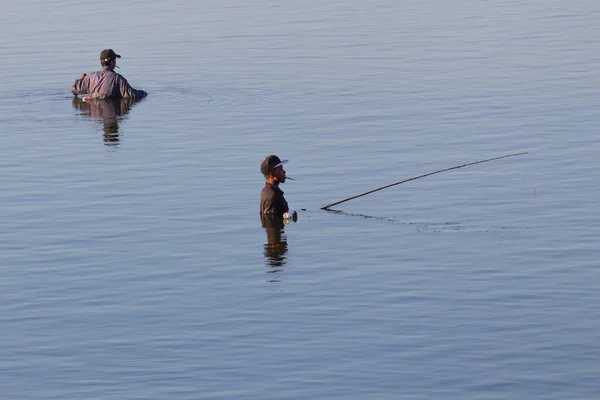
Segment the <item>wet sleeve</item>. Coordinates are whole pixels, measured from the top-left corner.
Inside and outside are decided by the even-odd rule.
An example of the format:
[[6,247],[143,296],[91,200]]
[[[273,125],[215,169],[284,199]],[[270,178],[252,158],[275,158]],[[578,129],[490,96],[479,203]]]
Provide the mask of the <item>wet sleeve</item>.
[[72,92],[74,95],[83,94],[88,94],[89,86],[89,75],[87,75],[87,76],[81,79],[77,79],[73,85],[72,88]]
[[119,87],[122,98],[133,98],[137,99],[145,97],[147,94],[145,91],[132,88],[124,77],[119,75]]
[[268,193],[264,189],[261,195],[260,210],[261,215],[262,214],[272,214],[273,212],[273,197],[272,193]]

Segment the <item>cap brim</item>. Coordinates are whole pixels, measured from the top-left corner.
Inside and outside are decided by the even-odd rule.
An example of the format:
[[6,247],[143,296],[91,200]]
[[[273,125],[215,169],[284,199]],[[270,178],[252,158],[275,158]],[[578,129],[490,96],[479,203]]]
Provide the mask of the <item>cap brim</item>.
[[121,58],[121,55],[117,54],[115,54],[116,59],[117,58]]
[[290,160],[281,160],[280,163],[279,163],[272,168],[271,170],[272,170],[287,163]]

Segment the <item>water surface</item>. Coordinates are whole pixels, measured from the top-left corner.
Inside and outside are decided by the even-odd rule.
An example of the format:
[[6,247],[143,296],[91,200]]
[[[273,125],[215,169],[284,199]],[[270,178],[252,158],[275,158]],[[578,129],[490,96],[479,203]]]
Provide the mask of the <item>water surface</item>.
[[[0,15],[1,51],[4,61],[3,97],[0,103],[1,220],[0,313],[0,391],[9,399],[275,398],[412,399],[597,398],[599,365],[598,198],[598,34],[600,10],[594,2],[537,1],[377,2],[372,3],[232,1],[223,4],[186,1],[91,3],[37,1],[13,4]],[[88,108],[72,98],[70,87],[77,76],[99,69],[98,53],[108,47],[122,55],[119,72],[151,95],[140,103]],[[291,207],[299,212],[299,221],[269,231],[258,217],[262,159],[271,152],[290,160],[285,169],[297,180],[282,186]],[[442,173],[394,187],[340,205],[335,213],[319,210],[326,204],[407,178],[457,165],[523,151],[530,154]]]

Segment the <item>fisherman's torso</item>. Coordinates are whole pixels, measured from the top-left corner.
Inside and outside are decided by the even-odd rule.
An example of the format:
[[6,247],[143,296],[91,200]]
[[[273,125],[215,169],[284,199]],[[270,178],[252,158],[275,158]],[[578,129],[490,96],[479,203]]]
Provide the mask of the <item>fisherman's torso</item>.
[[102,69],[89,75],[89,92],[92,97],[98,99],[118,98],[123,96],[121,94],[120,81],[126,79],[107,66]]
[[288,204],[283,195],[285,193],[276,186],[267,183],[261,192],[260,213],[263,214],[276,215],[280,216],[289,211]]

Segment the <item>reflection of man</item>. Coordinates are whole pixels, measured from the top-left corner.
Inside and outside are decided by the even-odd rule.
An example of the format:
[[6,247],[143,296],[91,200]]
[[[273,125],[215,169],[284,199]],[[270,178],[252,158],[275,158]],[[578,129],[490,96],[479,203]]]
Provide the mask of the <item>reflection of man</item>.
[[144,98],[147,94],[145,91],[132,88],[124,77],[113,70],[117,67],[116,59],[122,57],[111,49],[104,49],[100,55],[100,62],[103,69],[88,75],[84,73],[77,79],[72,87],[72,93],[77,96],[79,94],[85,94],[87,99],[129,98]]
[[136,102],[134,99],[128,98],[96,100],[85,101],[77,97],[73,99],[73,108],[83,111],[83,114],[94,119],[101,120],[104,126],[104,141],[106,145],[118,144],[119,140],[119,124],[121,117],[128,113],[130,109]]
[[286,265],[287,241],[283,228],[284,226],[284,220],[282,216],[275,216],[262,214],[261,219],[262,227],[265,228],[267,235],[267,242],[264,246],[264,254],[268,264],[272,267],[280,267]]

